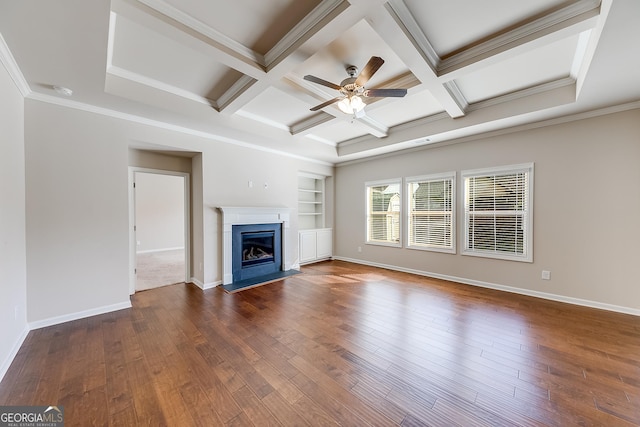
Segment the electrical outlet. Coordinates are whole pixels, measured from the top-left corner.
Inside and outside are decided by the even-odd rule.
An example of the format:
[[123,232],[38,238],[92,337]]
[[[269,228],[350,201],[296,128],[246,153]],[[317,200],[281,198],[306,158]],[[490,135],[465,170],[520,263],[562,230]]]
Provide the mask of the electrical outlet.
[[201,262],[199,265],[199,270],[202,271],[203,269],[203,265]]
[[14,320],[18,320],[19,310],[19,306],[15,306],[14,309]]
[[543,270],[541,275],[541,279],[544,280],[551,280],[551,272],[547,270]]
[[362,248],[363,247],[359,246],[358,245],[357,250],[360,254],[362,252]]

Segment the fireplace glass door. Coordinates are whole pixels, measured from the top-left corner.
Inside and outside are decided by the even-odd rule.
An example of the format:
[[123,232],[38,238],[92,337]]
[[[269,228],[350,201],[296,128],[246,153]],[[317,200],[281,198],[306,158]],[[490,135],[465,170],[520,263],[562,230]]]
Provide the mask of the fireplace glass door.
[[270,224],[245,224],[232,226],[232,263],[233,283],[268,275],[282,270],[282,223],[272,223]]

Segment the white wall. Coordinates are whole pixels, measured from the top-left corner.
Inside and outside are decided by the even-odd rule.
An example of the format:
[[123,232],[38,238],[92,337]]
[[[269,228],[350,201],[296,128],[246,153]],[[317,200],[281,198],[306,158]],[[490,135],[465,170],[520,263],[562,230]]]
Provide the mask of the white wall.
[[181,176],[141,172],[135,172],[135,209],[137,252],[151,252],[185,247],[185,215],[184,192],[185,178]]
[[3,377],[20,345],[28,332],[26,312],[26,251],[25,228],[25,168],[24,145],[24,105],[22,96],[0,62],[0,379]]
[[[336,235],[335,250],[339,257],[372,264],[388,265],[432,275],[463,279],[469,283],[512,287],[524,293],[537,294],[616,310],[640,313],[640,288],[637,283],[640,272],[640,245],[636,244],[640,236],[640,109],[542,128],[521,131],[462,143],[389,156],[338,167],[336,171]],[[365,181],[412,176],[449,171],[458,171],[457,255],[365,245]],[[461,170],[522,163],[535,162],[534,215],[534,263],[497,260],[459,255],[462,242],[463,208]],[[541,281],[542,269],[551,271],[551,281]]]

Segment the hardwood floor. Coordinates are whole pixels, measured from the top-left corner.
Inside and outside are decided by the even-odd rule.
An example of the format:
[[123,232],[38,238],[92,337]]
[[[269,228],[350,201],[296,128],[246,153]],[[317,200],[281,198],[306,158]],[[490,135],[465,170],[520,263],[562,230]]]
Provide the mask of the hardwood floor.
[[640,318],[336,261],[303,266],[303,274],[231,295],[218,288],[203,291],[192,285],[179,284],[137,293],[131,299],[134,308],[31,331],[0,386],[0,405],[64,405],[66,426],[108,425],[235,426],[265,425],[434,426],[562,426],[585,425],[618,426],[640,425]]

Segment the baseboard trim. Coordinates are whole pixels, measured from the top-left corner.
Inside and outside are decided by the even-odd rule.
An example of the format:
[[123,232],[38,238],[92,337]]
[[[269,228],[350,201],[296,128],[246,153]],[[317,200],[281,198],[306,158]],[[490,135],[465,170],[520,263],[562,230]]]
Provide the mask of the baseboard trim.
[[171,251],[182,250],[186,249],[183,247],[169,247],[171,248],[166,248],[156,249],[137,251],[136,254],[142,254],[157,253]]
[[391,265],[344,257],[334,256],[333,259],[338,260],[403,272],[439,279],[470,285],[524,295],[549,300],[615,312],[637,316],[640,316],[640,309],[637,309],[594,301],[555,294],[531,290],[475,280],[471,279],[412,269]]
[[131,303],[129,299],[128,301],[83,311],[45,319],[29,323],[28,325],[30,330],[33,330],[55,325],[66,322],[80,319],[93,316],[107,313],[124,309],[131,308]]
[[15,342],[9,353],[5,359],[0,367],[0,381],[2,381],[17,354],[24,342],[30,330],[27,324],[24,329],[18,338]]
[[222,280],[218,281],[205,283],[197,279],[192,277],[189,282],[194,284],[201,289],[204,290],[210,289],[218,286],[222,284]]

